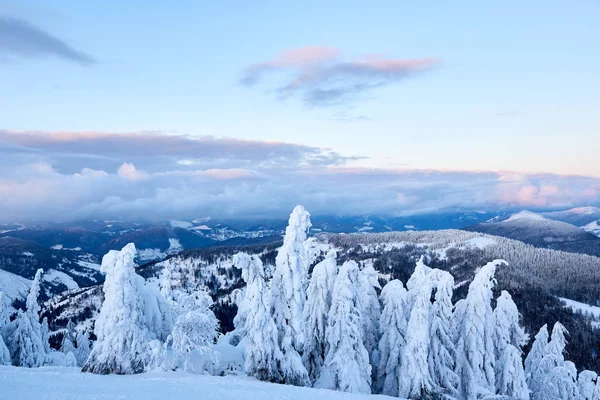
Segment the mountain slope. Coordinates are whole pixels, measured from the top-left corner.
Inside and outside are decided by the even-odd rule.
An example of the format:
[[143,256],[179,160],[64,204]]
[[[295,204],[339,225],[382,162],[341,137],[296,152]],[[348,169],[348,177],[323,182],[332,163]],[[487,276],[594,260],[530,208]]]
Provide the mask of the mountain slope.
[[593,221],[600,220],[600,208],[596,207],[586,206],[588,207],[580,207],[562,211],[547,212],[542,214],[546,217],[553,220],[564,222],[577,226],[582,226],[587,224]]
[[581,228],[585,230],[585,231],[590,233],[598,237],[600,237],[600,219],[596,221],[591,222]]
[[2,270],[0,270],[0,292],[3,292],[9,299],[14,300],[18,298],[25,298],[29,290],[31,285],[31,281],[13,273]]
[[104,277],[99,271],[99,257],[78,250],[54,249],[40,246],[35,243],[16,238],[6,236],[0,238],[0,270],[6,271],[26,279],[32,279],[39,268],[44,269],[45,273],[44,277],[42,298],[46,298],[77,286],[91,286],[103,281]]
[[578,227],[565,222],[550,219],[542,215],[527,211],[522,211],[503,221],[492,221],[469,226],[464,230],[479,232],[518,240],[539,247],[543,247],[572,252],[576,252],[593,255],[600,256],[600,238]]

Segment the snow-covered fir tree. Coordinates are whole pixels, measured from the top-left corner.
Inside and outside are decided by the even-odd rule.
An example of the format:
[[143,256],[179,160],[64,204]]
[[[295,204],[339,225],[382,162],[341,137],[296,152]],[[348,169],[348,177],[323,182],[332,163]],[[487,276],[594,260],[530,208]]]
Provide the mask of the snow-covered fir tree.
[[576,380],[577,375],[577,371],[573,363],[569,362],[564,362],[563,364],[554,368],[546,375],[536,399],[569,400],[579,400],[579,393]]
[[[551,398],[562,400],[569,400],[574,399],[574,392],[578,397],[578,388],[576,383],[577,375],[576,367],[570,362],[564,360],[564,353],[567,341],[566,336],[568,332],[560,322],[556,322],[553,328],[551,337],[549,342],[543,347],[543,343],[547,341],[547,330],[545,325],[540,331],[536,337],[532,350],[537,349],[537,351],[543,350],[543,355],[537,363],[529,362],[530,368],[535,367],[530,376],[529,385],[532,400],[541,400]],[[541,344],[536,346],[539,338]]]
[[324,260],[319,263],[314,267],[307,291],[307,300],[304,310],[304,324],[306,335],[303,353],[303,361],[312,383],[318,378],[328,349],[327,345],[326,334],[327,318],[331,305],[332,292],[338,270],[335,250],[330,250],[327,254]]
[[43,269],[37,269],[36,273],[29,292],[26,301],[26,313],[30,318],[32,322],[36,321],[39,326],[39,313],[41,308],[38,302],[39,290],[40,292],[41,278],[43,273]]
[[49,345],[48,343],[44,344],[44,340],[46,335],[42,336],[42,327],[39,321],[39,315],[40,307],[38,302],[38,298],[43,270],[38,268],[26,300],[26,312],[19,311],[15,320],[12,325],[13,330],[9,340],[9,348],[13,365],[27,367],[37,367],[41,366],[45,363]]
[[44,318],[40,326],[40,335],[45,351],[45,353],[50,353],[52,350],[50,346],[50,333],[48,321],[47,317],[44,317]]
[[101,374],[130,374],[143,372],[150,360],[149,334],[145,322],[145,309],[143,289],[143,278],[136,274],[134,259],[136,255],[136,249],[134,244],[130,243],[120,251],[112,250],[103,257],[101,271],[105,273],[106,277],[103,289],[105,298],[95,324],[95,332],[97,340],[86,362],[83,367],[83,371]]
[[39,325],[39,321],[37,327],[32,326],[32,321],[27,313],[20,310],[14,322],[14,329],[9,341],[9,348],[11,355],[13,365],[18,366],[32,368],[42,366],[46,360],[46,350],[44,344],[43,346]]
[[409,296],[413,298],[413,302],[407,327],[406,344],[403,349],[400,364],[399,394],[401,398],[418,399],[426,399],[433,394],[433,386],[429,368],[428,360],[430,340],[430,323],[432,284],[429,279],[423,279],[418,286],[414,286],[409,292]]
[[358,264],[354,261],[347,261],[340,268],[334,284],[332,303],[328,317],[326,333],[328,345],[328,350],[320,376],[315,385],[316,387],[355,393],[371,393],[371,367],[368,353],[364,345],[361,297],[359,291],[360,286]]
[[553,328],[550,341],[546,349],[547,353],[556,355],[557,356],[564,360],[564,354],[567,341],[566,337],[568,334],[568,332],[564,326],[560,322],[556,322]]
[[531,385],[534,373],[536,372],[541,361],[547,354],[547,348],[549,340],[549,334],[548,330],[547,325],[543,325],[542,327],[536,335],[531,349],[527,355],[525,362],[525,373],[528,385],[532,386]]
[[392,280],[386,284],[382,290],[380,297],[384,306],[380,319],[380,325],[381,337],[378,348],[379,354],[379,361],[377,369],[377,375],[376,390],[383,394],[391,396],[398,397],[399,393],[399,386],[401,359],[403,349],[406,343],[407,328],[409,312],[407,308],[407,298],[408,294],[404,286],[400,280]]
[[524,330],[519,323],[519,312],[516,305],[507,291],[502,291],[500,296],[497,299],[497,304],[494,310],[493,315],[495,328],[494,333],[494,342],[497,359],[500,359],[504,348],[509,344],[520,350],[526,344],[528,337]]
[[370,264],[363,267],[359,274],[359,292],[361,296],[361,300],[362,308],[361,312],[363,316],[364,343],[371,360],[379,340],[379,319],[381,315],[381,307],[379,302],[377,293],[375,289],[381,289],[378,280],[378,273]]
[[11,361],[10,353],[3,340],[2,335],[0,335],[0,365],[10,365]]
[[596,400],[600,398],[600,392],[598,386],[598,375],[595,371],[585,370],[580,372],[577,378],[577,384],[580,400]]
[[75,336],[76,342],[76,350],[75,354],[76,360],[78,366],[83,366],[88,358],[91,351],[91,347],[89,337],[87,331],[83,330],[78,330]]
[[436,390],[450,396],[457,394],[458,378],[454,371],[454,367],[455,347],[451,331],[453,306],[452,301],[454,283],[454,279],[451,274],[445,271],[437,270],[432,270],[432,278],[436,289],[434,302],[432,306],[430,334],[431,339],[428,358],[430,373],[433,383],[436,387]]
[[14,311],[10,305],[10,301],[4,293],[5,292],[0,291],[0,365],[10,365],[11,361],[10,352],[7,347],[3,338],[4,330],[5,326],[9,325],[10,319],[10,314]]
[[454,339],[456,343],[456,350],[455,371],[460,380],[459,391],[459,397],[466,400],[474,400],[483,396],[495,394],[495,370],[494,327],[491,303],[493,295],[492,291],[495,281],[494,276],[497,267],[506,263],[502,260],[494,260],[484,266],[479,270],[470,284],[467,297],[456,304],[454,316]]
[[503,290],[497,300],[497,304],[493,313],[494,327],[494,345],[496,357],[495,367],[496,373],[496,393],[502,395],[510,396],[518,399],[529,399],[529,393],[526,382],[525,374],[521,358],[522,350],[522,346],[527,342],[527,336],[522,328],[519,324],[519,312],[509,293]]
[[270,303],[271,299],[262,261],[258,256],[251,256],[245,253],[238,253],[234,258],[234,264],[242,270],[242,276],[247,285],[245,298],[247,314],[244,327],[246,331],[245,346],[245,370],[247,374],[260,380],[272,382],[282,382],[283,378],[280,372],[278,363],[282,356],[279,346],[277,328],[273,320]]
[[60,351],[66,355],[71,351],[74,355],[77,351],[75,345],[75,331],[74,333],[75,325],[70,318],[69,320],[62,339],[60,347]]
[[278,339],[281,351],[283,355],[278,365],[285,383],[300,386],[308,386],[310,382],[308,373],[302,362],[301,355],[304,344],[304,320],[303,311],[306,298],[306,290],[308,270],[305,260],[305,254],[304,243],[311,225],[309,213],[301,206],[296,206],[290,216],[283,243],[276,257],[276,266],[271,283],[272,305],[273,318],[278,329]]
[[501,358],[496,361],[497,365],[496,381],[497,393],[501,395],[508,396],[513,399],[528,400],[530,392],[526,380],[522,362],[521,351],[511,344],[507,344],[503,350]]

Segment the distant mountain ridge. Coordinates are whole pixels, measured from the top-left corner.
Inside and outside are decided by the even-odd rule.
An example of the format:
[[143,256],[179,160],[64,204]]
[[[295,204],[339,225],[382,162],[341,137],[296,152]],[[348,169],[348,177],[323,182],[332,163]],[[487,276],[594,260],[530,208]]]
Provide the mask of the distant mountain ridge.
[[529,211],[522,211],[512,215],[508,218],[503,220],[492,220],[470,226],[464,229],[518,240],[539,247],[600,256],[600,238],[580,227],[554,218],[560,218],[564,220],[579,221],[595,217],[595,210],[591,207],[584,212],[578,209],[549,213],[537,213]]

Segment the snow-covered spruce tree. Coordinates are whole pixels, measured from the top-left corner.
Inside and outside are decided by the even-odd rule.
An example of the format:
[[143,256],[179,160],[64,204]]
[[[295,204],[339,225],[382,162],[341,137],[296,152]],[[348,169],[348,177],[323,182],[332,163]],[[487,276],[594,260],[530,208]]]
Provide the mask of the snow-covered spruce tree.
[[531,392],[531,400],[544,400],[543,385],[545,384],[545,380],[555,368],[563,365],[564,361],[562,358],[553,354],[546,354],[539,362],[535,371],[531,375],[528,385]]
[[549,340],[549,335],[546,323],[542,327],[536,335],[531,349],[527,355],[525,362],[525,372],[528,385],[531,385],[531,381],[534,373],[537,369],[540,363],[543,358],[547,353],[547,348]]
[[431,273],[431,268],[424,264],[424,256],[421,256],[417,262],[413,273],[407,282],[406,287],[410,295],[411,289],[415,294],[419,292],[414,290],[421,286],[424,281],[431,279],[427,276]]
[[29,315],[25,312],[19,311],[16,319],[14,322],[15,328],[9,340],[10,351],[13,365],[31,368],[42,366],[46,359],[45,347],[42,342],[40,334],[39,323],[37,329],[32,326],[32,322]]
[[10,365],[11,361],[10,353],[4,342],[4,341],[1,335],[0,336],[0,365]]
[[564,353],[567,341],[566,337],[569,333],[566,329],[561,323],[557,321],[554,326],[552,332],[551,339],[547,347],[547,353],[553,354],[559,357],[564,360]]
[[105,298],[95,324],[95,332],[97,340],[83,368],[83,372],[89,372],[99,374],[130,374],[143,372],[151,358],[147,329],[145,323],[145,308],[143,296],[143,278],[136,274],[134,259],[136,255],[136,249],[134,244],[130,243],[120,251],[112,250],[103,257],[101,271],[107,274],[103,289]]
[[182,361],[184,370],[189,371],[195,371],[192,361],[193,355],[209,355],[213,362],[218,362],[217,356],[212,347],[214,340],[217,335],[218,325],[218,321],[210,307],[212,306],[212,300],[208,293],[200,290],[195,293],[179,297],[177,315],[171,336],[172,340],[172,348],[176,359]]
[[10,315],[12,307],[11,308],[9,300],[4,292],[0,291],[0,365],[10,365],[11,361],[10,352],[7,347],[3,338],[4,327],[10,322]]
[[493,313],[494,327],[494,345],[496,357],[495,367],[496,373],[496,393],[500,395],[504,395],[519,399],[529,399],[529,392],[527,386],[521,358],[522,350],[522,346],[527,342],[527,336],[519,324],[519,312],[509,293],[503,290],[497,300],[497,305]]
[[66,355],[71,351],[74,355],[77,351],[76,349],[75,344],[74,330],[75,326],[71,319],[69,319],[61,342],[60,351]]
[[403,398],[416,399],[426,399],[433,395],[434,390],[430,373],[428,361],[430,338],[430,323],[432,284],[429,279],[424,279],[420,284],[409,291],[409,295],[414,299],[407,327],[406,344],[403,349],[400,364],[399,396]]
[[376,391],[389,396],[399,397],[399,386],[401,359],[402,351],[406,343],[407,326],[410,310],[407,309],[407,298],[408,294],[400,280],[392,280],[385,285],[380,296],[384,305],[379,324],[381,335],[378,348],[379,352],[379,361],[377,369],[377,374]]
[[454,371],[454,365],[455,347],[451,333],[452,315],[453,306],[452,301],[454,283],[454,279],[451,274],[445,271],[434,269],[432,272],[432,276],[436,289],[434,302],[432,308],[430,334],[431,339],[428,355],[430,375],[437,390],[451,396],[457,395],[458,377]]
[[50,333],[48,321],[47,317],[44,317],[44,318],[40,326],[40,335],[45,351],[47,354],[54,350],[51,349],[50,344]]
[[356,261],[348,261],[341,266],[334,284],[332,303],[328,317],[326,333],[328,345],[328,350],[320,376],[316,383],[315,387],[355,393],[371,393],[371,367],[367,350],[364,345],[363,330],[359,289],[359,270]]
[[83,366],[89,356],[91,350],[89,337],[87,331],[81,330],[75,334],[76,342],[76,350],[75,355],[78,366]]
[[373,359],[373,352],[377,347],[379,339],[379,319],[381,315],[381,308],[375,288],[381,289],[378,280],[378,274],[375,270],[372,265],[365,265],[359,274],[359,292],[361,296],[361,300],[362,308],[361,312],[363,317],[364,343],[371,360]]
[[470,285],[467,297],[456,304],[454,316],[454,330],[456,346],[456,356],[455,371],[460,380],[459,391],[459,397],[465,400],[473,400],[495,393],[495,376],[494,327],[491,303],[493,295],[492,291],[495,281],[494,276],[497,267],[506,263],[502,260],[494,260],[484,266],[478,271]]
[[579,400],[579,391],[576,381],[577,371],[575,365],[571,362],[568,361],[554,368],[546,375],[537,397],[537,399],[542,399],[546,400],[550,399],[555,400]]
[[263,264],[258,256],[251,256],[245,253],[238,253],[234,258],[234,264],[242,270],[242,277],[247,285],[245,298],[247,313],[244,327],[246,331],[245,348],[245,369],[247,374],[260,380],[272,382],[282,382],[283,379],[279,370],[278,363],[282,356],[278,341],[277,328],[272,318],[270,302],[271,298],[265,276]]
[[35,321],[39,327],[39,313],[41,309],[38,302],[38,298],[40,289],[41,281],[41,277],[43,273],[43,269],[37,269],[36,273],[26,300],[26,313],[30,318],[32,322],[32,326],[34,321]]
[[530,392],[526,380],[522,362],[521,351],[511,344],[507,344],[503,350],[501,358],[496,361],[496,379],[497,393],[501,395],[510,397],[512,399],[529,400],[530,396]]
[[[563,354],[566,346],[566,336],[568,332],[560,322],[556,322],[553,328],[551,339],[543,348],[544,352],[542,357],[537,363],[535,370],[532,371],[528,384],[531,391],[531,398],[534,400],[542,400],[550,398],[546,396],[560,396],[565,395],[572,390],[572,385],[569,383],[572,378],[575,388],[576,370],[573,376],[569,369],[572,363],[565,362]],[[535,347],[539,335],[541,342],[547,340],[547,331],[544,326],[536,336]],[[549,386],[549,379],[557,380],[557,383]],[[558,399],[569,398],[571,397],[554,397]]]
[[309,285],[307,291],[307,301],[304,308],[304,324],[306,337],[304,345],[303,356],[303,361],[312,383],[316,380],[319,376],[328,349],[327,344],[326,335],[327,317],[331,306],[332,292],[338,269],[335,250],[330,250],[327,254],[324,260],[319,263],[314,267]]
[[2,332],[2,328],[7,325],[10,321],[10,316],[16,311],[11,305],[11,301],[6,294],[2,291],[0,291],[0,333]]
[[273,317],[278,330],[278,339],[280,348],[283,355],[279,362],[279,367],[284,383],[299,386],[309,386],[310,382],[307,371],[302,362],[301,355],[304,344],[303,310],[306,299],[306,290],[308,270],[305,260],[305,250],[303,244],[307,237],[308,231],[311,225],[309,213],[301,206],[296,206],[290,216],[283,244],[276,257],[276,266],[271,283],[272,307]]
[[600,393],[598,390],[598,376],[596,372],[588,370],[585,370],[580,372],[577,378],[577,383],[580,400],[598,400],[600,397]]
[[516,305],[507,291],[502,291],[500,296],[497,299],[497,304],[493,314],[495,328],[494,335],[494,341],[497,360],[502,357],[503,350],[509,343],[519,350],[525,345],[528,339],[527,335],[519,323],[519,312]]
[[13,325],[12,335],[8,341],[13,365],[27,367],[38,367],[43,365],[46,360],[47,349],[49,345],[44,343],[42,335],[42,328],[39,319],[39,315],[40,307],[37,300],[40,290],[41,278],[43,270],[38,268],[26,300],[26,312],[19,311]]

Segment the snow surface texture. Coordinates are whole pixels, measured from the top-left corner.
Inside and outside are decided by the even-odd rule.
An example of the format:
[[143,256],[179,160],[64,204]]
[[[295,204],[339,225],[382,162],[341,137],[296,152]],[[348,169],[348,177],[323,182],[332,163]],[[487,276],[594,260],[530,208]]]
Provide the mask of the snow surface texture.
[[[183,372],[154,372],[128,376],[84,374],[77,368],[46,367],[31,369],[0,366],[0,399],[37,400],[41,398],[48,400],[100,400],[117,399],[138,400],[169,399],[186,400],[190,399],[219,400],[259,399],[264,400],[284,399],[289,400],[349,400],[372,399],[372,396],[346,393],[292,386],[264,383],[249,378],[232,376],[220,377],[190,374]],[[378,398],[384,399],[389,397],[382,396]]]
[[63,272],[58,271],[53,269],[49,269],[43,276],[43,280],[47,282],[58,284],[62,284],[66,286],[68,290],[75,289],[79,288],[78,284],[73,280],[73,278]]
[[31,284],[31,280],[26,279],[18,275],[0,269],[0,292],[4,292],[6,296],[12,300],[16,298],[24,298],[29,291]]
[[592,326],[596,328],[600,328],[600,307],[594,306],[569,299],[565,298],[559,298],[564,304],[565,302],[566,307],[571,308],[574,312],[583,314],[587,316],[592,320],[591,322]]

